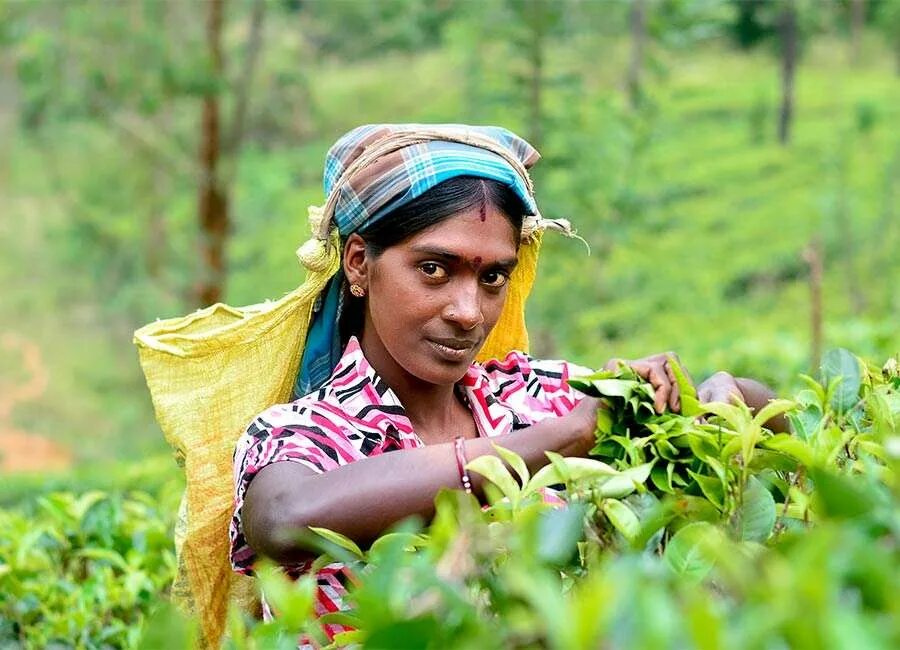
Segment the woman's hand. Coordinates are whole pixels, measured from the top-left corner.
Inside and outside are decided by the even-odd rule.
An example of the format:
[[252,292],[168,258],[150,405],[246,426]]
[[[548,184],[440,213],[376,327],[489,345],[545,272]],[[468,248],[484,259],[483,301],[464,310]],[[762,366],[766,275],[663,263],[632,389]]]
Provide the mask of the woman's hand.
[[604,369],[613,370],[620,365],[630,366],[641,377],[649,382],[655,391],[654,406],[657,413],[663,413],[667,404],[673,412],[680,412],[680,393],[674,373],[669,366],[668,360],[670,356],[681,365],[677,355],[672,352],[666,352],[631,361],[620,359],[612,359],[605,365]]
[[[698,399],[701,404],[712,402],[734,403],[738,401],[745,403],[754,415],[777,396],[770,388],[752,379],[735,377],[725,371],[719,371],[700,384],[698,388]],[[779,414],[763,424],[772,431],[777,433],[789,431],[788,421],[784,414]]]
[[587,456],[596,443],[596,437],[597,415],[598,409],[603,408],[601,400],[590,396],[584,396],[572,411],[563,417],[566,424],[566,428],[570,433],[569,442],[561,452],[565,456],[577,456],[582,457]]
[[735,403],[735,401],[745,401],[744,395],[740,388],[735,377],[728,373],[720,370],[700,384],[697,388],[697,396],[700,403],[703,404],[714,402]]

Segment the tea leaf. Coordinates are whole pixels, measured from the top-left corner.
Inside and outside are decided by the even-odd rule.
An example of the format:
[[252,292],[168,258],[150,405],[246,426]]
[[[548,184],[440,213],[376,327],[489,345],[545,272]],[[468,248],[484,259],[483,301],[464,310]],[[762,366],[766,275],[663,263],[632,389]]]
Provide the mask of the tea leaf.
[[309,526],[309,530],[315,533],[333,544],[348,551],[360,559],[364,558],[364,554],[357,544],[347,537],[339,533],[324,528]]
[[528,482],[530,475],[528,468],[521,456],[509,450],[498,445],[494,444],[493,447],[503,460],[514,469],[519,477],[520,482],[523,486]]
[[776,516],[775,501],[768,489],[755,477],[750,477],[743,493],[741,505],[735,516],[735,532],[738,540],[763,542],[769,537],[774,527]]
[[664,553],[664,557],[670,568],[682,577],[691,582],[699,582],[707,576],[714,566],[714,557],[713,548],[720,537],[719,531],[713,525],[706,522],[696,522],[683,527],[677,532],[669,542]]
[[600,508],[613,525],[627,540],[632,541],[638,534],[641,528],[639,520],[633,511],[624,503],[616,499],[608,498],[603,500]]
[[830,387],[835,380],[840,378],[840,382],[831,393],[830,405],[835,411],[842,413],[853,407],[858,399],[861,382],[861,373],[859,360],[848,351],[842,348],[838,348],[829,351],[824,355],[821,368],[822,375],[824,383]]
[[668,365],[675,376],[678,387],[680,392],[681,414],[692,417],[704,414],[706,412],[697,397],[696,389],[689,379],[681,366],[674,357],[668,356]]
[[483,476],[500,490],[505,497],[509,498],[511,502],[518,503],[521,491],[519,486],[513,478],[501,459],[496,456],[487,454],[475,458],[466,465],[466,469],[473,471]]

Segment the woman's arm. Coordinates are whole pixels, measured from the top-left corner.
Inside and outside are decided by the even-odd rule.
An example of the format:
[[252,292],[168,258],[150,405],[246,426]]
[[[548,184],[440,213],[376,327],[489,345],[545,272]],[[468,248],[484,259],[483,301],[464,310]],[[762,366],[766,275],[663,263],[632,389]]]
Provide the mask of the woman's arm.
[[[432,516],[434,499],[440,488],[460,488],[460,481],[453,444],[447,443],[406,450],[400,450],[360,460],[322,474],[295,463],[279,461],[260,470],[248,488],[242,511],[242,519],[246,540],[255,551],[283,563],[292,563],[309,559],[310,553],[291,533],[311,526],[323,527],[342,534],[362,544],[370,543],[393,524],[411,515]],[[507,435],[466,440],[465,445],[468,460],[494,452],[492,444],[502,445],[521,456],[532,472],[547,463],[545,451],[550,450],[566,456],[584,456],[593,446],[598,400],[585,397],[569,415],[544,421]],[[472,473],[473,490],[480,493],[483,483],[481,477]]]

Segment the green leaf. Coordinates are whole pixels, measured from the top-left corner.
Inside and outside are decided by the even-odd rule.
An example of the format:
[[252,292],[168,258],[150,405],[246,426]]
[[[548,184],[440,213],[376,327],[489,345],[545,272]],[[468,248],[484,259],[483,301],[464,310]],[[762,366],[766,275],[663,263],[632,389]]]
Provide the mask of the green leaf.
[[[359,629],[340,632],[334,635],[333,640],[333,645],[335,648],[354,647],[362,647],[367,637],[367,632]],[[333,646],[329,645],[330,649]]]
[[364,558],[364,554],[357,544],[347,537],[339,533],[323,528],[310,526],[308,529],[339,547],[348,551],[360,559]]
[[721,536],[717,528],[708,522],[695,522],[680,529],[672,538],[667,545],[664,555],[665,560],[672,570],[690,582],[700,582],[707,576],[714,566],[714,549]]
[[862,377],[859,360],[847,350],[842,348],[838,348],[829,351],[824,355],[821,368],[823,382],[829,386],[839,376],[841,380],[831,393],[830,405],[835,411],[842,413],[853,407],[858,400]]
[[653,484],[658,490],[671,494],[675,493],[669,473],[666,468],[657,465],[652,469],[650,477]]
[[679,388],[681,407],[680,411],[682,415],[692,417],[704,414],[706,411],[701,405],[697,397],[696,389],[688,378],[680,364],[676,361],[674,357],[668,356],[668,365],[675,376],[677,384]]
[[285,576],[281,569],[272,565],[264,565],[257,573],[262,589],[267,601],[273,608],[278,616],[279,622],[292,632],[300,631],[312,610],[317,587],[317,583],[314,576],[307,574],[294,581]]
[[777,434],[761,442],[761,446],[765,448],[774,450],[788,455],[795,459],[803,465],[810,466],[813,462],[813,451],[811,447],[801,440],[788,434]]
[[597,478],[606,478],[598,488],[599,493],[603,496],[609,498],[621,498],[630,494],[636,490],[638,486],[643,485],[647,480],[650,475],[654,463],[650,462],[624,470],[617,474],[608,478],[604,477]]
[[475,458],[466,465],[466,469],[480,474],[497,487],[512,503],[517,504],[519,500],[521,492],[520,488],[501,459],[496,456],[487,454]]
[[800,374],[799,377],[808,387],[808,391],[812,392],[812,399],[805,396],[806,391],[802,391],[797,395],[798,401],[807,405],[815,404],[823,408],[826,400],[826,388],[813,378],[805,374]]
[[768,489],[755,477],[750,477],[743,493],[742,503],[736,514],[735,525],[735,532],[739,540],[763,542],[767,540],[773,530],[776,519],[776,508],[774,499]]
[[859,517],[869,512],[875,507],[877,498],[860,479],[854,479],[817,467],[811,467],[810,476],[815,486],[814,501],[816,512],[837,519],[850,519]]
[[689,475],[695,480],[701,491],[708,501],[720,510],[724,509],[725,489],[723,483],[719,478],[706,476],[697,473],[691,470],[688,470]]
[[776,416],[796,408],[796,403],[790,400],[776,399],[771,401],[757,412],[753,419],[754,424],[762,426],[772,418]]
[[732,404],[728,404],[721,402],[711,402],[704,405],[705,411],[719,417],[727,423],[731,429],[738,431],[742,431],[748,426],[752,419],[745,407],[742,410],[739,405]]
[[74,556],[88,559],[105,561],[120,570],[124,571],[128,571],[128,565],[122,556],[114,550],[97,547],[90,547],[81,549],[75,552]]
[[503,460],[514,469],[519,477],[521,485],[526,485],[530,477],[530,473],[522,457],[512,451],[495,444],[494,443],[493,447]]
[[372,631],[365,641],[365,647],[370,650],[396,650],[404,648],[408,649],[429,647],[436,638],[440,638],[442,629],[442,623],[436,620],[432,614],[423,617],[400,621],[391,622]]
[[387,548],[398,544],[402,546],[404,551],[412,551],[428,543],[428,537],[420,534],[405,532],[395,532],[386,534],[381,536],[372,543],[368,553],[368,557],[377,557],[388,549]]
[[803,409],[788,414],[787,416],[796,435],[803,440],[810,440],[815,436],[823,419],[823,412],[817,405],[810,405]]
[[569,507],[549,510],[542,512],[538,521],[538,536],[537,555],[542,561],[555,565],[563,565],[571,559],[576,550],[576,546],[583,536],[585,508],[582,504],[571,504]]
[[[596,432],[601,435],[607,435],[612,432],[614,421],[613,417],[609,409],[602,405],[597,411]],[[592,449],[591,454],[595,453]]]
[[353,613],[346,611],[338,611],[325,613],[317,617],[317,621],[322,624],[336,624],[356,628],[364,625],[365,621]]
[[551,458],[551,463],[538,470],[530,480],[523,492],[529,494],[542,487],[574,481],[616,476],[620,473],[607,464],[597,460],[577,457],[565,458],[552,452],[546,452],[547,457]]
[[640,383],[635,380],[612,378],[601,378],[597,379],[583,378],[574,378],[569,380],[570,384],[581,392],[596,397],[614,397],[629,398],[634,390]]
[[607,498],[603,500],[600,508],[612,524],[627,540],[632,541],[638,534],[641,528],[639,520],[633,511],[624,503],[616,499]]

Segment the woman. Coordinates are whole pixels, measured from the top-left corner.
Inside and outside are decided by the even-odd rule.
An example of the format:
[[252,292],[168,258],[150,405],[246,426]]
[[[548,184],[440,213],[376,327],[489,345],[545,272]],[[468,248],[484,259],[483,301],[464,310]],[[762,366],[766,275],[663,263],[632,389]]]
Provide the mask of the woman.
[[[332,280],[312,325],[298,381],[300,398],[289,404],[275,406],[258,416],[238,444],[235,456],[236,500],[231,532],[233,568],[246,574],[259,553],[275,559],[296,572],[305,571],[312,556],[289,533],[310,525],[331,529],[364,544],[410,514],[430,517],[436,493],[442,488],[482,489],[480,478],[462,470],[466,461],[493,452],[493,442],[520,454],[532,471],[547,463],[546,451],[582,457],[593,447],[597,402],[567,387],[567,377],[590,371],[562,361],[537,361],[518,351],[483,365],[473,360],[501,314],[523,233],[538,216],[526,171],[540,156],[529,144],[502,128],[445,125],[426,129],[435,139],[404,144],[424,127],[393,125],[355,129],[339,140],[327,155],[325,187],[335,206],[333,218],[341,236],[343,277]],[[739,398],[758,409],[773,395],[762,385],[719,373],[699,386],[699,396],[707,401]],[[679,408],[679,394],[665,354],[627,362],[654,385],[657,411]],[[319,574],[318,613],[340,609],[345,580],[342,565],[332,565]],[[401,141],[393,152],[361,165],[368,147],[394,139]]]

